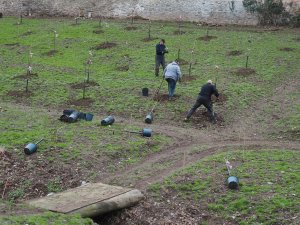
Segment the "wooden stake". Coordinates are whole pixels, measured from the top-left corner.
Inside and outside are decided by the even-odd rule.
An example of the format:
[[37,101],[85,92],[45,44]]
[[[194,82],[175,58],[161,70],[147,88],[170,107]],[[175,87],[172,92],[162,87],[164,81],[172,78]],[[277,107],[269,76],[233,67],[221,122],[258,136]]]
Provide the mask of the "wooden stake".
[[180,57],[180,47],[178,50],[178,56],[177,58],[179,61]]
[[26,92],[28,92],[28,87],[29,79],[26,79]]
[[189,68],[189,76],[191,76],[191,72],[192,64],[190,61]]
[[248,62],[249,56],[247,56],[246,61],[246,69],[248,66]]

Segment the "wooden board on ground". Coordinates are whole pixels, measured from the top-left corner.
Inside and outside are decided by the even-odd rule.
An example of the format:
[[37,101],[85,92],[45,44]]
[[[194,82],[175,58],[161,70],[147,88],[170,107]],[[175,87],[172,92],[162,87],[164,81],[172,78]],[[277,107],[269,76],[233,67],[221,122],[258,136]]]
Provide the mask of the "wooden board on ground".
[[115,210],[131,206],[141,200],[143,197],[142,193],[139,190],[108,185],[101,183],[93,183],[95,184],[88,183],[88,184],[75,188],[67,190],[66,191],[41,198],[27,201],[28,204],[32,206],[45,209],[56,212],[65,213],[80,213],[84,217],[92,217],[96,216]]

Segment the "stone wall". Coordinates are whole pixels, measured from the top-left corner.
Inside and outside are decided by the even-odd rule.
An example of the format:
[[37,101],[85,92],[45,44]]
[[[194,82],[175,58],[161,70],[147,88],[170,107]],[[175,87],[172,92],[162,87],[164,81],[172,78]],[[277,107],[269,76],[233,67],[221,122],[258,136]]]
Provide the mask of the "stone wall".
[[[122,0],[0,0],[0,11],[5,15],[19,15],[21,11],[24,14],[34,16],[70,16],[75,17],[81,15],[87,15],[88,11],[92,11],[92,16],[96,17],[100,16],[124,18],[133,15],[142,17],[147,19],[158,20],[179,20],[223,24],[234,24],[253,25],[257,24],[257,20],[255,16],[246,12],[242,4],[242,0],[130,0],[126,1]],[[299,0],[284,0],[286,3],[295,2],[291,7],[291,9],[295,8],[295,5],[299,4]]]

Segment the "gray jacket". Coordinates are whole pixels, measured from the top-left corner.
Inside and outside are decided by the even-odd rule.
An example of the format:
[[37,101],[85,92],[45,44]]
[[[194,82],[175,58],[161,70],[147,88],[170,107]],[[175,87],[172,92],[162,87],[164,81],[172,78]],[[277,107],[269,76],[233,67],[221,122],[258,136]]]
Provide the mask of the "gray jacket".
[[168,64],[164,71],[164,77],[165,79],[170,78],[176,81],[178,81],[182,76],[180,68],[178,64],[174,61],[173,62]]

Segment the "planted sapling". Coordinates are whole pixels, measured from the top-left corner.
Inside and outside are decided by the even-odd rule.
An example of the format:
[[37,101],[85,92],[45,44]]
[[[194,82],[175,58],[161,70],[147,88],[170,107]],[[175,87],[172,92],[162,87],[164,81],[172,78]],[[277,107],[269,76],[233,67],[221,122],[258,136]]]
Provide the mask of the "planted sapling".
[[85,71],[87,76],[86,81],[88,84],[90,76],[90,71],[91,73],[90,67],[92,64],[92,55],[93,57],[92,51],[89,51],[89,57],[86,63],[86,66]]
[[33,54],[30,50],[28,60],[28,62],[27,75],[31,75],[32,73],[32,60]]
[[58,34],[54,29],[53,34],[54,34],[53,39],[53,50],[55,53],[56,49],[56,39],[58,38]]

